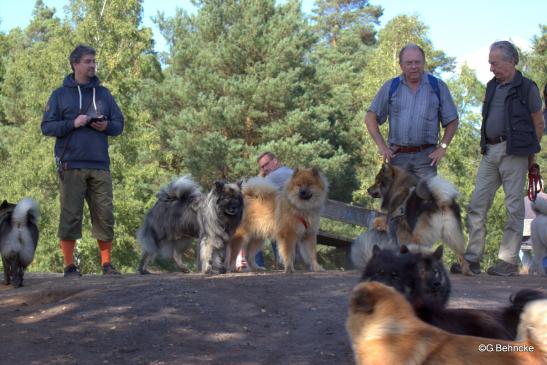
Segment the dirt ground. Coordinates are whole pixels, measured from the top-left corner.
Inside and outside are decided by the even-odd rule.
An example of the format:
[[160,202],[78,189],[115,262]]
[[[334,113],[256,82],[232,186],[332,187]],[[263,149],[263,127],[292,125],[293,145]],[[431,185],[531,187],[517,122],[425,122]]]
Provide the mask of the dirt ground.
[[[16,290],[5,286],[0,287],[0,363],[15,365],[41,364],[151,364],[245,364],[353,364],[352,354],[344,327],[349,295],[360,275],[355,271],[328,271],[323,273],[299,273],[288,275],[278,272],[262,274],[234,274],[215,276],[192,274],[125,275],[117,277],[88,276],[66,279],[59,274],[26,274],[24,287]],[[547,278],[525,276],[509,278],[492,277],[482,274],[474,278],[452,275],[453,293],[450,305],[456,307],[491,308],[506,304],[511,293],[521,288],[547,289]]]

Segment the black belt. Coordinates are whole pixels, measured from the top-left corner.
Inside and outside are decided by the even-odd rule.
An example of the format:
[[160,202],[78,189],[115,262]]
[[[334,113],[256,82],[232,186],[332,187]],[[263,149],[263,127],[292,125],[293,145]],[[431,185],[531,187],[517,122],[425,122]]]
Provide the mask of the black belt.
[[492,138],[486,138],[486,143],[492,145],[498,144],[502,142],[506,141],[506,137],[504,136],[498,136],[500,137]]
[[394,144],[392,144],[394,154],[395,153],[415,153],[420,152],[431,147],[437,146],[434,144],[425,144],[418,146],[402,146]]

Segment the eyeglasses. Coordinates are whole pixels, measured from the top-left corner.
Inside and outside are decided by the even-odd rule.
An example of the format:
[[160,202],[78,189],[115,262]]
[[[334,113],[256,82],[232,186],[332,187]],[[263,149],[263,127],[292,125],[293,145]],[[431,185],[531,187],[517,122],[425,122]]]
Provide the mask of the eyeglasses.
[[263,164],[261,166],[260,164],[260,169],[262,170],[266,168],[273,160],[274,159],[271,159],[269,160]]
[[420,60],[416,60],[414,61],[407,61],[403,62],[404,65],[408,67],[417,66],[421,66],[423,62]]

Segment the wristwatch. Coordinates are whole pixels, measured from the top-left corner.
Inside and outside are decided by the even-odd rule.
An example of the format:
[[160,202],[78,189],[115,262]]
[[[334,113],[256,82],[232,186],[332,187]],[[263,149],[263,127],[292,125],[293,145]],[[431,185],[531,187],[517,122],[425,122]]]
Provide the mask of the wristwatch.
[[443,142],[438,145],[443,149],[446,150],[448,146],[446,143]]

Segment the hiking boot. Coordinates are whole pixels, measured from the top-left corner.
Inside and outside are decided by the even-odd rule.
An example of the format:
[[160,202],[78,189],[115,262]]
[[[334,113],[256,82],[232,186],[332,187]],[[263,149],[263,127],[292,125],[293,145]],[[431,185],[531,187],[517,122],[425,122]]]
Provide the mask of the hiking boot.
[[502,276],[517,276],[519,271],[518,265],[516,264],[512,264],[498,259],[496,264],[488,269],[487,272],[489,275]]
[[69,265],[64,268],[64,277],[80,277],[82,276],[77,266],[73,264]]
[[[480,263],[476,262],[472,262],[465,260],[468,264],[470,270],[473,274],[477,275],[481,273],[480,267]],[[454,274],[462,274],[462,268],[460,263],[456,262],[457,263],[452,264],[450,268],[450,272]]]
[[106,263],[102,265],[102,271],[103,275],[121,275],[121,273],[116,270],[110,263]]

